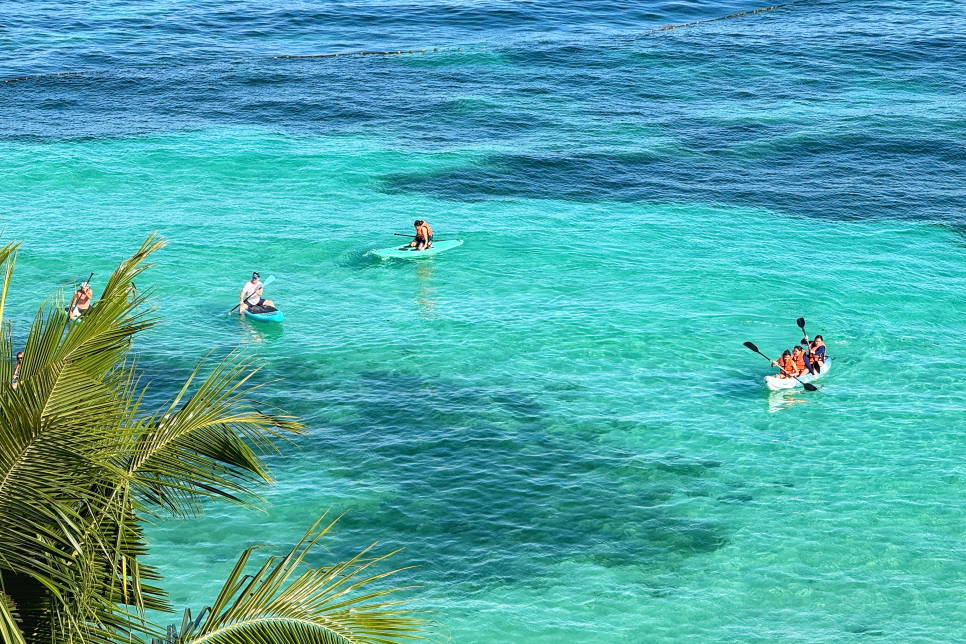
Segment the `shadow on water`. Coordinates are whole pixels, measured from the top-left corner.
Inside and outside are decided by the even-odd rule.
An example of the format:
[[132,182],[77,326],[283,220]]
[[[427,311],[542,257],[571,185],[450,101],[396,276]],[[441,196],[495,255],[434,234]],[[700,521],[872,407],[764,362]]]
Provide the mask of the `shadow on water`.
[[[965,204],[953,178],[964,174],[955,163],[957,145],[949,142],[922,142],[916,157],[896,151],[884,137],[831,136],[820,143],[808,139],[778,144],[752,155],[728,149],[726,141],[719,138],[720,148],[701,149],[703,138],[695,137],[691,153],[674,156],[654,153],[512,154],[493,155],[486,161],[472,166],[435,172],[394,173],[383,177],[383,191],[388,194],[416,193],[453,201],[476,202],[497,199],[545,199],[589,203],[604,201],[625,202],[685,202],[724,203],[796,212],[807,216],[836,219],[879,218],[935,219],[957,226],[964,223],[958,214]],[[862,192],[836,181],[803,181],[802,157],[811,160],[806,176],[817,175],[817,168],[836,167],[863,187]],[[885,153],[899,170],[887,185],[873,176],[871,159],[880,159]],[[924,212],[922,200],[927,196],[932,208]]]
[[240,315],[237,309],[226,313],[226,309],[219,309],[212,311],[206,311],[219,327],[230,332],[237,332],[237,348],[244,349],[245,345],[263,343],[276,340],[284,334],[284,323],[256,321],[242,314]]
[[353,507],[349,491],[348,514],[341,520],[341,530],[377,539],[388,547],[407,546],[407,561],[421,566],[425,574],[473,590],[506,583],[543,583],[549,566],[569,559],[606,567],[667,565],[671,558],[713,552],[727,541],[719,523],[676,515],[667,505],[674,497],[712,495],[693,492],[697,486],[715,486],[714,481],[703,482],[720,463],[677,456],[646,457],[634,452],[603,447],[586,432],[550,433],[544,408],[528,393],[502,386],[461,386],[440,378],[427,378],[401,372],[372,371],[361,373],[354,382],[342,382],[337,396],[332,396],[331,383],[306,380],[307,386],[327,389],[326,399],[339,400],[345,409],[330,409],[335,420],[300,441],[306,458],[316,460],[331,473],[348,481],[375,481],[379,488],[393,491],[372,505]]

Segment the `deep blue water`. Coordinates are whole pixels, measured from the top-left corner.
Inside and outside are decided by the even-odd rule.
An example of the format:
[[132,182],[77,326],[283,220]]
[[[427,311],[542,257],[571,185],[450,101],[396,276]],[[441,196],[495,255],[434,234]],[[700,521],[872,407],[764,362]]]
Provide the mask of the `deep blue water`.
[[[4,9],[5,77],[79,71],[73,76],[42,76],[6,86],[5,137],[25,141],[127,136],[215,126],[254,126],[304,136],[375,130],[412,150],[443,151],[466,145],[497,146],[474,171],[420,173],[404,167],[384,180],[386,190],[427,194],[447,199],[546,198],[586,201],[700,201],[777,208],[810,216],[842,218],[924,218],[956,224],[964,204],[962,117],[963,13],[959,3],[803,2],[775,10],[656,34],[651,29],[760,7],[755,2],[670,2],[618,7],[610,3],[372,3],[162,3],[144,7],[122,2],[99,6],[54,2]],[[443,51],[412,55],[280,60],[274,56],[435,48]],[[657,133],[661,144],[639,144]]]

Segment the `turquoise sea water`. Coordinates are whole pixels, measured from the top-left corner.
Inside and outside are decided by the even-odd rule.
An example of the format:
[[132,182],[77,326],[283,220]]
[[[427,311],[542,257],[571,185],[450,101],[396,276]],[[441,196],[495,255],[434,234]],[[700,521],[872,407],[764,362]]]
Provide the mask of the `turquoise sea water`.
[[[406,571],[401,578],[454,642],[954,642],[966,631],[966,432],[961,347],[965,335],[963,13],[961,3],[803,2],[769,12],[654,34],[649,29],[757,8],[756,3],[645,3],[635,8],[554,3],[164,3],[151,9],[119,1],[93,10],[51,1],[36,12],[0,7],[7,77],[37,76],[0,85],[0,210],[6,238],[25,239],[9,307],[22,333],[42,298],[95,272],[94,286],[153,229],[170,241],[141,287],[153,287],[165,322],[138,343],[137,355],[159,401],[210,351],[218,358],[239,346],[264,366],[264,399],[306,419],[310,431],[269,459],[277,478],[260,513],[210,503],[203,519],[152,528],[153,556],[176,608],[209,604],[241,549],[261,542],[283,551],[325,510],[347,514],[321,562],[378,541]],[[825,337],[836,364],[817,392],[769,393],[761,383],[769,364],[740,345],[750,339],[771,357],[798,341],[797,316]],[[378,261],[365,253],[396,243],[417,217],[431,221],[439,238],[464,238],[464,246],[426,261]],[[262,325],[226,315],[251,269],[278,278],[266,293],[285,311],[284,325]],[[437,47],[437,53],[293,60],[271,56]]]

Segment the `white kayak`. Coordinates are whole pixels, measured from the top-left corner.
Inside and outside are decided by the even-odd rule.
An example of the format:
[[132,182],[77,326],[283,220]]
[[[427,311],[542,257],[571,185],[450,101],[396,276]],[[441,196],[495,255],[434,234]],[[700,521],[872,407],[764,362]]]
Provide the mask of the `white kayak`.
[[791,389],[797,387],[801,387],[803,383],[807,383],[812,382],[827,374],[831,367],[833,359],[828,357],[815,374],[808,374],[801,376],[797,380],[794,378],[783,378],[776,375],[769,375],[764,377],[765,384],[769,389],[774,390]]
[[424,250],[417,250],[408,246],[379,249],[374,249],[369,253],[383,259],[392,258],[414,259],[422,257],[432,256],[439,253],[459,246],[463,244],[463,240],[445,240],[432,243],[431,247]]

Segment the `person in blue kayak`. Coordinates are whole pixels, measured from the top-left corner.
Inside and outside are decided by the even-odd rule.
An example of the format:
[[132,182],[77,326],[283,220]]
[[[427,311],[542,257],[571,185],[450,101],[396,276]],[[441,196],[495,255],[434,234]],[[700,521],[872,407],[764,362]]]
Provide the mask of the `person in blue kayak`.
[[250,310],[255,309],[254,312],[266,307],[271,307],[274,311],[274,305],[273,301],[263,299],[263,285],[260,279],[259,273],[253,272],[250,281],[246,282],[241,291],[238,310],[241,316],[245,310]]
[[808,349],[805,353],[806,362],[806,366],[809,372],[813,374],[820,369],[826,358],[826,347],[822,335],[816,335],[812,341],[809,341],[808,336],[804,336],[800,343]]
[[415,239],[408,245],[416,250],[423,250],[432,247],[433,237],[433,232],[430,226],[423,220],[417,220],[414,222],[415,232]]

